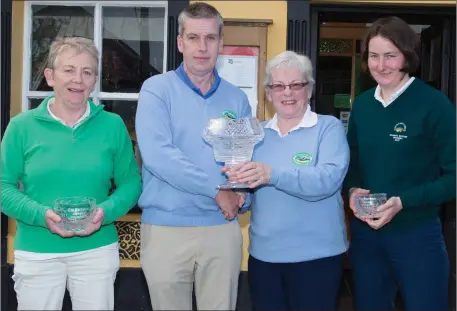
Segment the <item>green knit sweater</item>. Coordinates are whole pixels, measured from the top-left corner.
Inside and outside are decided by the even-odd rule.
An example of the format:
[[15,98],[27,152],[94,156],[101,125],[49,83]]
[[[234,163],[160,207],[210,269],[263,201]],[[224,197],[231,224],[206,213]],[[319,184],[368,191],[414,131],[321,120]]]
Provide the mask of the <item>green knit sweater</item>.
[[[95,248],[113,243],[118,239],[114,221],[129,211],[136,203],[141,191],[141,181],[134,155],[130,138],[122,119],[117,115],[104,111],[102,105],[97,106],[90,102],[90,115],[74,130],[51,117],[47,109],[49,97],[37,108],[20,114],[11,119],[1,143],[1,184],[2,188],[1,195],[2,212],[8,216],[17,220],[17,230],[14,249],[42,253],[61,253],[81,251]],[[45,223],[45,212],[53,206],[55,199],[68,196],[86,196],[96,198],[97,206],[105,210],[105,217],[100,230],[87,237],[63,238],[49,231]],[[111,178],[115,180],[116,190],[110,196]],[[18,182],[23,184],[23,190],[19,189]]]
[[354,101],[349,122],[347,135],[351,154],[350,166],[345,182],[345,191],[353,187],[368,189],[373,193],[382,192],[387,193],[387,197],[399,196],[404,207],[384,229],[389,230],[408,226],[437,216],[439,205],[456,197],[456,109],[445,95],[416,78],[412,83],[396,100],[386,107],[374,98],[375,89],[371,89],[360,95]]

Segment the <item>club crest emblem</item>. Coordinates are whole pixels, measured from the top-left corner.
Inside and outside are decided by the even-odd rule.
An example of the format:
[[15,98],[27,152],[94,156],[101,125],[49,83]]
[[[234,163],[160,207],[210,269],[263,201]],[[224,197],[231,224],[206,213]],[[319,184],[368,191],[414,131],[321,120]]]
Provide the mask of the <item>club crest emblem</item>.
[[402,122],[400,122],[395,125],[393,129],[393,133],[391,133],[389,134],[395,142],[398,142],[408,137],[406,134],[406,124]]
[[307,165],[311,163],[313,158],[312,157],[309,153],[303,152],[299,152],[301,153],[297,153],[293,158],[293,162],[298,165]]
[[394,128],[394,132],[399,133],[407,132],[406,131],[406,125],[403,123],[399,123],[397,124],[396,124]]
[[228,110],[226,110],[222,112],[221,117],[222,117],[229,120],[234,120],[238,117],[237,116],[235,112]]

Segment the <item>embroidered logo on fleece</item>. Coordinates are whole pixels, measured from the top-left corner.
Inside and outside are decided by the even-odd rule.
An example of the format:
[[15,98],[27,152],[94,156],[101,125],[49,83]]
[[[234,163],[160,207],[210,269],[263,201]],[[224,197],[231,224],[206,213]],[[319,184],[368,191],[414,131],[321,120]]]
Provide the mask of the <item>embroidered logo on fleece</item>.
[[235,112],[228,110],[226,110],[222,112],[221,117],[222,117],[229,120],[234,120],[238,117],[237,116]]
[[401,122],[401,123],[396,124],[394,128],[394,131],[398,133],[406,132],[406,126],[405,124]]
[[303,152],[299,152],[301,153],[297,153],[293,158],[293,162],[298,165],[307,165],[311,163],[313,158],[312,157],[309,153]]
[[389,135],[391,136],[393,140],[397,142],[407,138],[408,136],[403,134],[406,132],[406,124],[402,122],[400,122],[395,125],[393,129],[394,133]]

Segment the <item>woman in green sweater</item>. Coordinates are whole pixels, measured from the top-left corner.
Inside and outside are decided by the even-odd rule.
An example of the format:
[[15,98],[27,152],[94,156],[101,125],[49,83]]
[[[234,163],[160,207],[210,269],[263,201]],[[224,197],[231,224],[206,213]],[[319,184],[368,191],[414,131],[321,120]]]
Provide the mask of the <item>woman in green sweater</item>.
[[[356,216],[351,222],[350,260],[352,264],[355,290],[355,310],[394,310],[394,301],[396,293],[399,288],[406,310],[448,310],[448,289],[449,263],[438,214],[440,205],[456,197],[456,109],[444,94],[409,74],[417,70],[419,61],[416,51],[417,36],[407,23],[396,17],[378,19],[370,28],[362,45],[362,58],[366,69],[378,84],[376,88],[367,91],[356,98],[353,104],[347,134],[351,155],[349,170],[344,184],[350,195],[350,207]],[[376,217],[369,218],[358,215],[355,205],[356,194],[387,193],[387,203],[378,207]]]
[[[74,310],[114,310],[114,282],[119,266],[118,237],[114,222],[136,204],[141,191],[141,182],[130,138],[122,119],[117,115],[104,111],[101,105],[96,105],[88,99],[98,79],[98,51],[91,40],[77,37],[57,38],[50,47],[47,66],[44,72],[47,83],[54,89],[54,95],[44,99],[39,107],[22,113],[11,119],[1,144],[1,183],[2,189],[1,198],[2,212],[17,221],[14,256],[15,260],[13,280],[18,302],[18,310],[61,310],[65,288],[69,288]],[[53,210],[56,198],[81,196],[95,198],[97,209],[91,224],[84,232],[64,232],[59,225],[61,219]],[[111,180],[115,181],[116,189],[110,196]]]

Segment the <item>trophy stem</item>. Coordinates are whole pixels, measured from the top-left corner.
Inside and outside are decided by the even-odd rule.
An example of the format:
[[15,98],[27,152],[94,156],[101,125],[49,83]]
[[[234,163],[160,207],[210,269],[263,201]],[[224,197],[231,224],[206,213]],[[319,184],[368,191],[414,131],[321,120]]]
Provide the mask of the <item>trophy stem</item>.
[[[249,185],[244,183],[234,182],[227,180],[225,184],[221,184],[216,187],[217,189],[222,190],[241,189],[245,189],[249,188]],[[235,161],[227,161],[226,163],[225,161],[225,166],[230,167],[235,166],[233,165],[239,164]]]

